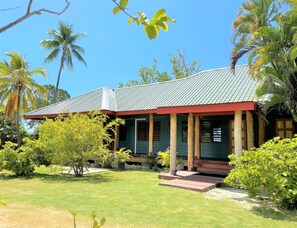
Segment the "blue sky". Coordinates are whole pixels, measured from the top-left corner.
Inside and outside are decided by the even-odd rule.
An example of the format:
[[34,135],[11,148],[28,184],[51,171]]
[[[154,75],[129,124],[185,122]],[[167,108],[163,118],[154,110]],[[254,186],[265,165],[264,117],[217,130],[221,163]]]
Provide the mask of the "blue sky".
[[[230,55],[232,48],[231,39],[233,32],[231,27],[243,0],[130,0],[128,11],[133,15],[138,11],[145,12],[150,18],[154,12],[160,8],[165,8],[168,15],[176,20],[178,24],[169,24],[169,30],[166,34],[163,30],[155,40],[149,40],[145,35],[142,27],[133,24],[127,25],[127,16],[121,13],[113,15],[112,10],[115,4],[110,0],[70,0],[71,4],[69,9],[60,16],[45,14],[38,16],[34,16],[0,35],[0,60],[4,59],[4,53],[15,51],[24,54],[32,69],[41,66],[48,71],[48,79],[35,78],[40,84],[55,84],[59,66],[59,59],[49,64],[42,64],[48,53],[39,46],[40,40],[48,38],[45,33],[51,28],[56,29],[59,20],[73,25],[74,32],[85,32],[86,36],[77,43],[86,49],[85,59],[88,65],[87,69],[83,64],[74,61],[74,68],[71,72],[65,68],[62,73],[60,84],[60,88],[66,89],[72,97],[101,87],[117,88],[119,82],[125,82],[130,79],[138,79],[138,69],[142,66],[151,66],[155,57],[158,61],[158,66],[161,71],[170,70],[169,53],[176,54],[177,49],[185,49],[188,63],[195,59],[203,63],[203,70],[230,66]],[[21,6],[23,7],[13,10],[0,12],[0,27],[22,15],[26,9],[27,0],[0,0],[0,9]],[[64,0],[34,0],[33,9],[46,8],[59,10],[64,7]]]

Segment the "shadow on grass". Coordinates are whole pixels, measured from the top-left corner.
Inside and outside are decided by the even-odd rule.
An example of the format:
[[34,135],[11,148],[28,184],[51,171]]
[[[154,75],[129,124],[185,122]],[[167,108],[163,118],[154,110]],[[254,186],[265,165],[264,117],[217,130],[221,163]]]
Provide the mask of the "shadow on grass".
[[297,215],[296,211],[282,210],[278,210],[264,203],[261,203],[260,206],[254,206],[251,211],[257,215],[275,220],[284,221],[290,221],[297,222]]
[[113,176],[109,173],[107,172],[103,172],[105,173],[98,173],[85,175],[81,177],[76,177],[72,175],[66,174],[43,174],[35,173],[32,175],[26,177],[22,177],[14,175],[0,175],[0,181],[6,181],[18,179],[19,180],[29,180],[35,178],[39,179],[45,182],[64,182],[71,183],[69,182],[80,183],[84,183],[95,184],[113,181],[117,181],[117,178]]

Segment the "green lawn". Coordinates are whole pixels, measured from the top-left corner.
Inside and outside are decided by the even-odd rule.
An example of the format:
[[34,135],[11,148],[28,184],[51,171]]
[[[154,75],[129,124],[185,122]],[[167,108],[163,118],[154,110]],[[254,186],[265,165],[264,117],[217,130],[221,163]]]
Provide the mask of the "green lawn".
[[297,227],[297,217],[296,212],[277,212],[271,209],[255,207],[251,210],[247,209],[238,202],[231,200],[218,200],[206,199],[204,194],[185,190],[158,186],[157,173],[138,171],[111,171],[87,176],[80,178],[64,175],[47,175],[48,169],[43,168],[37,170],[38,174],[29,178],[24,178],[5,176],[0,176],[0,198],[3,198],[7,206],[0,206],[0,227],[72,227],[72,218],[68,210],[77,210],[78,227],[91,227],[91,212],[95,210],[99,217],[106,217],[105,227],[255,227]]

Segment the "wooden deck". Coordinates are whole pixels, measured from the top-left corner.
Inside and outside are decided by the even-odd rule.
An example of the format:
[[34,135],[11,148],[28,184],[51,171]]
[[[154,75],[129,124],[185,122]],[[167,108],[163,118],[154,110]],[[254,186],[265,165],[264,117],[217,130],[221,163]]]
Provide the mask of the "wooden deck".
[[218,177],[202,175],[196,172],[182,171],[178,171],[176,176],[175,176],[168,174],[160,174],[158,178],[167,180],[167,181],[159,183],[160,186],[164,186],[173,187],[191,190],[194,191],[205,192],[211,189],[217,187],[220,183],[224,182],[222,177]]

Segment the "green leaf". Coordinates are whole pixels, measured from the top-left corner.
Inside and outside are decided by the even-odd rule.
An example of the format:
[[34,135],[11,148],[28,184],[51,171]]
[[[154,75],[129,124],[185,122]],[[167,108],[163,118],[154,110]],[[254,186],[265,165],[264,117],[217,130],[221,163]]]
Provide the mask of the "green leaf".
[[165,17],[162,17],[158,20],[165,22],[170,22],[175,23],[177,22],[173,19],[167,16],[163,16]]
[[130,25],[133,20],[134,22],[134,19],[129,17],[128,20],[128,24]]
[[160,27],[166,32],[168,31],[168,26],[165,22],[159,21],[154,24]]
[[100,225],[103,226],[104,225],[106,221],[105,217],[103,217],[100,222]]
[[156,20],[162,17],[166,16],[166,12],[164,8],[159,9],[154,15],[153,14],[152,20],[156,19]]
[[120,0],[120,3],[119,4],[122,9],[125,9],[128,3],[128,0]]
[[144,26],[145,31],[146,35],[150,38],[148,39],[155,39],[158,35],[158,30],[157,26],[149,24],[148,24]]
[[122,10],[117,6],[115,8],[114,6],[113,13],[114,14],[116,14]]

